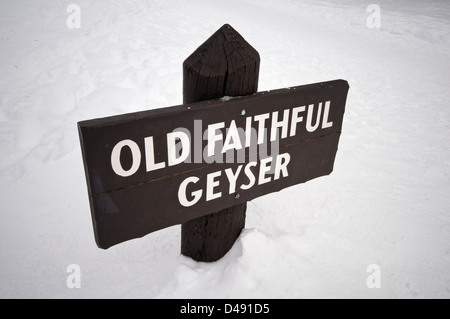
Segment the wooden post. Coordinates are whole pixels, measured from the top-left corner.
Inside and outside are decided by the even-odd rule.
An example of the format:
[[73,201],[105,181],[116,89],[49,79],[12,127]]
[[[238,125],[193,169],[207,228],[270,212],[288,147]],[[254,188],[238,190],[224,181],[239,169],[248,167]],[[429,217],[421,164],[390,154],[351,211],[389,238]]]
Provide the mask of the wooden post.
[[[238,96],[249,95],[257,92],[260,63],[259,53],[235,30],[231,26],[226,24],[215,33],[190,56],[183,63],[183,104],[218,98],[225,96]],[[211,262],[219,260],[230,250],[245,225],[246,203],[244,203],[190,221],[182,225],[181,242],[181,253],[198,261]]]

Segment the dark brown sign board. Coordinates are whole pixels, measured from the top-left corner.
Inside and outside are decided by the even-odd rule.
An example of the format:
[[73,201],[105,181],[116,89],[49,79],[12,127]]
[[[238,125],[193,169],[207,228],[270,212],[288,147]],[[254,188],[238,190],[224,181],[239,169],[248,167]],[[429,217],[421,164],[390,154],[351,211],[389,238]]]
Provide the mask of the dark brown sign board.
[[342,126],[345,105],[349,86],[345,80],[331,81],[260,93],[242,97],[220,99],[84,121],[78,123],[96,242],[99,247],[105,249],[122,242],[147,235],[152,232],[188,221],[256,198],[328,174],[332,172]]

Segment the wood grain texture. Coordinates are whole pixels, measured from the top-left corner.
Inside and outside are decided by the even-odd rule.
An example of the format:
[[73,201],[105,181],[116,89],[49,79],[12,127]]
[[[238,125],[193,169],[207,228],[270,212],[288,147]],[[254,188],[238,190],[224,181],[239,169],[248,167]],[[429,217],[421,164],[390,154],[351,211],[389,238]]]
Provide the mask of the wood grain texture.
[[191,257],[199,261],[210,262],[218,260],[224,256],[232,247],[245,225],[247,202],[234,206],[206,216],[192,220],[182,225],[181,242],[182,242],[181,251],[183,255]]
[[227,96],[238,96],[249,95],[257,92],[259,75],[260,61],[260,57],[257,51],[236,31],[230,25],[225,25],[215,33],[192,54],[185,61],[183,65],[183,104],[202,101]]
[[[185,61],[183,65],[183,103],[190,103],[228,96],[240,96],[249,95],[257,92],[259,75],[260,61],[259,53],[236,31],[230,25],[226,24],[215,33],[192,54]],[[247,204],[243,203],[190,221],[182,225],[181,253],[198,261],[212,262],[220,259],[230,250],[245,225],[246,210]]]

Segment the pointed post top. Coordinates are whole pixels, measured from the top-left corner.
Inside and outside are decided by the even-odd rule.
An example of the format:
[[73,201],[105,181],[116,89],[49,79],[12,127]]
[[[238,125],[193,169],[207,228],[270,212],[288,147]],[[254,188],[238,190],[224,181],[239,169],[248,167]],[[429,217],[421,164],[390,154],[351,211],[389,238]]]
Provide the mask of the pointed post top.
[[[183,65],[183,95],[184,103],[196,102],[226,96],[232,96],[249,95],[257,92],[259,73],[260,57],[257,51],[235,30],[229,24],[225,24],[204,43],[190,56],[186,60]],[[217,212],[211,211],[211,215],[207,215],[190,221],[182,225],[181,248],[182,254],[198,261],[208,262],[215,261],[223,257],[231,248],[245,226],[245,220],[247,204],[243,203]]]
[[[228,24],[225,24],[208,39],[184,61],[183,67],[185,79],[185,83],[183,91],[184,95],[184,103],[188,103],[227,96],[247,95],[256,92],[259,74],[260,57],[258,52],[232,27]],[[190,87],[186,89],[186,78],[188,83],[194,83],[198,86],[194,90]]]

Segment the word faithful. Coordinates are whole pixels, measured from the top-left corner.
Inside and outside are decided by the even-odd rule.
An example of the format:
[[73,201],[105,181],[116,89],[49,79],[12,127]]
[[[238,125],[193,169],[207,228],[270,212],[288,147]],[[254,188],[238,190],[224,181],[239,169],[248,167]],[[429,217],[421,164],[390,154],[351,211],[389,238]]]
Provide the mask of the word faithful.
[[146,234],[189,221],[288,188],[332,173],[340,139],[349,84],[344,80],[331,81],[269,91],[230,99],[219,99],[119,115],[78,122],[78,127],[96,240],[98,246],[105,249],[130,239],[142,237]]
[[[278,111],[247,117],[245,121],[245,129],[238,128],[234,119],[227,128],[224,122],[209,124],[205,133],[207,144],[205,157],[215,156],[218,150],[223,154],[232,150],[238,151],[252,146],[252,141],[256,140],[253,134],[257,134],[256,139],[258,146],[266,142],[266,132],[270,129],[270,142],[277,141],[281,129],[281,139],[295,136],[297,132],[297,126],[304,121],[303,113],[307,111],[306,124],[306,130],[311,133],[319,128],[324,129],[333,127],[333,122],[328,120],[331,102],[327,101],[318,105],[310,104],[306,110],[306,106],[301,106],[290,109],[284,109],[281,121]],[[181,130],[177,130],[166,135],[167,149],[167,161],[157,162],[155,158],[154,137],[150,136],[144,138],[144,149],[146,172],[149,172],[180,164],[190,159],[192,146],[191,135]],[[115,145],[111,154],[111,165],[114,173],[122,177],[128,177],[133,175],[140,169],[142,153],[137,143],[129,139],[125,139]],[[122,152],[125,147],[130,149],[132,157],[132,165],[128,168],[123,167],[120,159]],[[226,136],[221,132],[226,129]],[[312,117],[316,112],[316,119]],[[270,127],[266,125],[270,121]]]
[[[246,117],[245,122],[245,128],[238,128],[235,119],[226,127],[224,122],[209,124],[205,133],[207,144],[205,152],[207,157],[215,156],[218,152],[222,154],[232,151],[238,151],[251,147],[252,141],[259,145],[263,144],[270,135],[270,142],[296,136],[299,123],[305,123],[306,132],[314,132],[320,127],[324,129],[333,127],[333,122],[329,120],[329,116],[331,101],[328,102],[283,109],[281,119],[279,111]],[[291,157],[288,153],[278,154],[279,150],[272,149],[272,154],[278,155],[259,159],[259,163],[253,160],[244,165],[240,165],[234,170],[230,168],[213,172],[201,178],[206,178],[206,186],[202,189],[195,189],[188,192],[188,188],[200,181],[200,177],[192,176],[185,179],[180,185],[178,191],[178,199],[180,204],[185,207],[193,206],[203,198],[208,201],[222,197],[223,193],[217,190],[225,181],[228,186],[228,194],[235,194],[237,189],[246,191],[256,185],[260,185],[289,176],[288,167]],[[167,161],[156,162],[155,155],[154,136],[144,137],[144,148],[143,153],[137,143],[130,139],[123,140],[116,144],[112,150],[111,157],[111,165],[114,172],[121,177],[129,177],[136,173],[141,166],[142,152],[145,156],[146,173],[177,165],[190,160],[192,146],[191,135],[182,130],[177,130],[166,134],[167,152]],[[131,166],[127,168],[122,167],[121,154],[125,147],[130,149],[132,157]],[[244,176],[245,182],[238,186],[237,181],[240,176]],[[306,111],[306,122],[303,115]],[[225,130],[225,136],[221,130]]]

